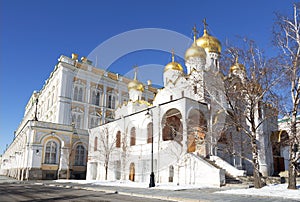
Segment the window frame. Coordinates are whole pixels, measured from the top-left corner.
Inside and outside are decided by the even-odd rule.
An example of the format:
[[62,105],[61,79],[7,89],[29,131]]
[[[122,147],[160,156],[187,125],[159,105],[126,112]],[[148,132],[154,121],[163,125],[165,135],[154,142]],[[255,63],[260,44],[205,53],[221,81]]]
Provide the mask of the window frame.
[[[56,165],[58,164],[58,160],[59,154],[60,146],[58,142],[54,140],[50,140],[45,143],[45,149],[44,153],[45,151],[44,158],[44,164],[52,164]],[[55,145],[54,152],[53,149],[53,145]],[[48,151],[48,148],[50,147],[50,151]],[[48,146],[49,144],[49,147]]]
[[76,166],[85,166],[86,164],[86,149],[83,144],[77,144],[75,149],[74,164]]

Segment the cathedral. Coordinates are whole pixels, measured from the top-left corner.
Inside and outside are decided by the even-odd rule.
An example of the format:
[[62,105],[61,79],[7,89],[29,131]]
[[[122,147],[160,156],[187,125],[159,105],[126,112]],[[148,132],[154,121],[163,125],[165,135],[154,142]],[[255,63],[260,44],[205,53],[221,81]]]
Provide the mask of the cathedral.
[[[34,91],[26,106],[23,119],[15,132],[13,141],[2,156],[0,173],[21,180],[50,179],[124,180],[129,180],[137,182],[150,182],[151,187],[158,183],[172,183],[179,184],[221,186],[226,184],[226,179],[253,174],[253,167],[251,163],[236,153],[243,153],[244,157],[251,158],[251,152],[245,134],[235,128],[229,128],[225,127],[228,118],[226,114],[228,104],[225,94],[225,87],[224,83],[232,78],[237,78],[241,82],[246,76],[246,69],[237,59],[226,76],[220,71],[221,42],[211,35],[204,25],[203,35],[197,39],[197,31],[194,27],[194,39],[192,44],[186,51],[184,56],[186,69],[177,62],[175,52],[172,51],[171,60],[165,67],[163,73],[163,88],[157,89],[149,83],[145,85],[138,80],[137,69],[132,79],[93,66],[91,61],[84,57],[78,58],[77,53],[69,57],[62,55],[41,90]],[[274,174],[274,166],[271,139],[272,134],[277,131],[277,117],[269,119],[260,126],[259,141],[259,154],[260,171],[264,177]],[[225,152],[229,135],[233,140],[231,146],[235,152],[231,153]],[[264,105],[260,110],[265,111],[272,110],[269,105]]]
[[[231,66],[229,74],[225,76],[221,73],[219,63],[221,51],[221,44],[218,39],[210,35],[204,26],[203,35],[197,39],[197,32],[194,27],[194,43],[185,51],[185,72],[182,65],[177,62],[173,51],[170,63],[166,64],[163,73],[163,87],[158,90],[152,102],[143,99],[144,85],[138,81],[137,70],[132,81],[128,83],[129,100],[115,110],[115,120],[89,130],[89,149],[87,167],[87,180],[129,180],[139,182],[150,182],[149,186],[153,187],[155,183],[172,183],[184,185],[200,185],[221,186],[225,184],[228,177],[235,178],[247,175],[252,175],[253,169],[251,162],[247,161],[243,157],[225,152],[226,145],[224,139],[229,138],[225,131],[233,137],[232,146],[236,153],[243,153],[245,157],[251,159],[251,150],[245,134],[241,131],[231,128],[225,130],[225,123],[229,120],[225,112],[228,108],[225,92],[225,82],[231,78],[237,78],[241,83],[246,76],[246,68],[237,61]],[[260,172],[264,176],[273,175],[273,160],[272,147],[270,143],[270,137],[277,129],[277,117],[269,119],[260,126],[260,132],[257,138],[260,142],[259,153]],[[266,112],[273,109],[267,105],[259,109]]]

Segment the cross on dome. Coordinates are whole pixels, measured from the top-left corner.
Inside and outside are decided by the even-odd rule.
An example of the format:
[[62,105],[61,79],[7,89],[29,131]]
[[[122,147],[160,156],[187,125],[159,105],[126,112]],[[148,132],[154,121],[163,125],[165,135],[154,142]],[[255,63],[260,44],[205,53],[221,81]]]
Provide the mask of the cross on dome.
[[204,26],[204,29],[205,31],[208,25],[206,21],[206,19],[205,17],[202,21]]
[[134,65],[133,67],[134,71],[134,80],[137,80],[137,77],[138,65]]
[[194,36],[194,44],[196,42],[196,38],[198,33],[199,33],[196,28],[196,26],[195,24],[193,28],[192,28]]
[[174,57],[175,59],[175,53],[174,49],[171,50],[172,58],[172,62],[176,61],[175,60]]

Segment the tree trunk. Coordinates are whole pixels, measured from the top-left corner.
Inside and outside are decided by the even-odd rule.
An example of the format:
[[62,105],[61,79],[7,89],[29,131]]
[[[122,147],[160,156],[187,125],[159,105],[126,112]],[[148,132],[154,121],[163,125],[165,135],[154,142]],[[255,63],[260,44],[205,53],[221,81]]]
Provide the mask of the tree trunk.
[[293,160],[293,151],[291,146],[290,151],[290,156],[289,154],[290,158],[289,164],[288,177],[288,189],[296,189],[296,175],[295,162]]
[[108,172],[108,164],[106,164],[105,167],[105,180],[107,180]]
[[262,180],[262,176],[259,170],[258,153],[256,139],[256,135],[253,135],[252,138],[251,142],[252,150],[252,157],[253,169],[254,185],[255,188],[261,188],[266,185],[264,183]]
[[296,189],[296,151],[294,151],[294,145],[297,143],[295,142],[297,130],[296,125],[296,117],[297,112],[295,108],[294,109],[292,116],[291,125],[290,145],[289,152],[290,152],[289,157],[289,162],[288,177],[289,175],[288,182],[288,189]]

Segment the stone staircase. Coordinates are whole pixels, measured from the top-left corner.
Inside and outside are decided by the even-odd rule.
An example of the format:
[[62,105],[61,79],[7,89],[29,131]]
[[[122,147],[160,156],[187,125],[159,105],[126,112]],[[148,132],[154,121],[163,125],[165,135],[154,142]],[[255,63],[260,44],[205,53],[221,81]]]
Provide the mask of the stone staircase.
[[215,161],[211,160],[207,158],[203,158],[205,161],[209,163],[215,167],[219,169],[221,169],[225,170],[225,179],[226,185],[231,184],[249,184],[249,182],[248,178],[244,177],[235,177],[233,176],[228,172],[227,171],[216,164]]

